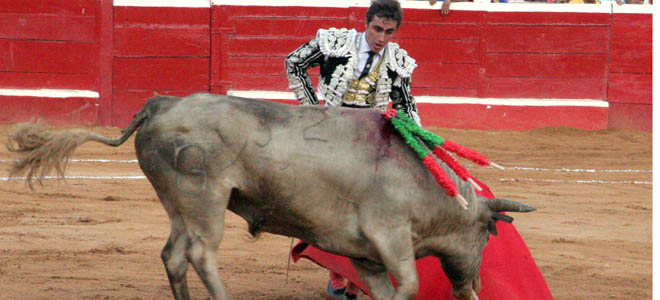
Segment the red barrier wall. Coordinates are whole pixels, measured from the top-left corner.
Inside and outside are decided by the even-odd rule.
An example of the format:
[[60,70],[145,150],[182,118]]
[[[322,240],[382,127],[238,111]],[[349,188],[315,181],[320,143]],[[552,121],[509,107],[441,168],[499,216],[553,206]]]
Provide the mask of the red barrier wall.
[[505,12],[501,13],[489,13],[484,28],[484,49],[482,53],[482,72],[480,78],[479,97],[571,98],[578,99],[606,99],[607,67],[609,47],[609,29],[610,15],[601,13],[580,13]]
[[[98,35],[100,28],[98,21],[100,6],[97,0],[51,0],[49,1],[0,1],[0,89],[59,89],[96,90],[99,76],[97,58],[99,47]],[[51,123],[62,124],[95,124],[99,107],[98,98],[78,97],[60,98],[22,97],[9,96],[5,93],[0,95],[0,122],[27,120],[34,117],[42,117]]]
[[[125,126],[149,96],[154,94],[183,95],[201,91],[220,93],[236,91],[288,91],[282,62],[288,53],[314,36],[317,28],[340,27],[364,29],[363,18],[368,1],[348,1],[344,4],[288,0],[252,3],[215,0],[213,5],[199,1],[182,2],[183,7],[165,6],[150,0],[132,1],[72,0],[0,3],[0,89],[34,89],[45,88],[99,92],[97,97],[46,98],[0,94],[0,122],[11,122],[34,116],[46,116],[52,122]],[[413,77],[413,94],[417,97],[424,124],[462,128],[522,130],[544,126],[569,126],[591,129],[610,127],[651,130],[652,29],[650,13],[630,13],[630,6],[454,3],[450,15],[441,15],[437,8],[429,9],[424,1],[402,1],[405,9],[405,21],[395,40],[419,62]],[[602,100],[603,105],[588,101],[575,105],[568,105],[557,99]],[[552,99],[541,104],[530,104],[537,99]],[[318,71],[312,70],[312,80],[316,83]],[[338,7],[318,7],[330,4]]]
[[133,116],[153,93],[182,96],[201,91],[209,92],[210,56],[210,10],[206,8],[150,7],[131,7],[121,6],[114,8],[113,44],[114,56],[112,67],[112,125],[123,126],[129,123]]
[[652,16],[647,14],[614,14],[612,18],[611,33],[611,52],[610,73],[608,79],[608,100],[610,104],[608,128],[632,128],[652,131],[652,107]]
[[[348,26],[348,8],[338,8],[298,7],[294,9],[290,7],[261,7],[256,9],[252,6],[212,6],[212,44],[213,61],[212,68],[212,92],[217,93],[224,93],[230,90],[263,90],[286,91],[288,87],[284,69],[284,60],[289,53],[299,46],[313,38],[319,28],[328,27],[336,27],[340,28]],[[312,70],[311,73],[315,86],[318,79],[318,70]]]

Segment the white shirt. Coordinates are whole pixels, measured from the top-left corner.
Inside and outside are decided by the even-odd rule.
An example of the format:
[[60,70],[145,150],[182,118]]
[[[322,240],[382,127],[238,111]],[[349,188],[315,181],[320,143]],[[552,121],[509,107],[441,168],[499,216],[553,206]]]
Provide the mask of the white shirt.
[[[366,33],[362,33],[360,38],[360,42],[358,52],[358,64],[357,68],[354,72],[355,77],[358,78],[361,74],[365,66],[369,56],[368,52],[371,50],[366,39]],[[371,67],[369,71],[373,71],[384,52],[386,47],[383,47],[383,49],[374,55]]]

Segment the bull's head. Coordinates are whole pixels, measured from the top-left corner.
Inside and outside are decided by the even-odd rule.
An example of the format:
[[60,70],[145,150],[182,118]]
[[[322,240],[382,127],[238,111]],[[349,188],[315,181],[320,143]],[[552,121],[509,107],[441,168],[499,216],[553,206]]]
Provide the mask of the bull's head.
[[482,257],[482,253],[488,241],[489,234],[497,235],[496,221],[502,221],[508,223],[512,222],[513,218],[502,213],[504,212],[528,212],[535,211],[536,208],[512,200],[497,198],[490,199],[477,196],[482,205],[480,220],[472,232],[476,232],[476,236],[466,237],[474,244],[460,254],[441,256],[440,259],[444,270],[452,284],[454,297],[461,300],[478,300],[477,294],[481,288],[479,273]]

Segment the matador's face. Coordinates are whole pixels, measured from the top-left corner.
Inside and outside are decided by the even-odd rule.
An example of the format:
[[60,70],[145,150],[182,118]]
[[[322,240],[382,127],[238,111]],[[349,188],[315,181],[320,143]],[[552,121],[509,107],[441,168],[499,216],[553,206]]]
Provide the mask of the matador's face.
[[397,29],[397,21],[392,19],[385,18],[381,18],[377,16],[373,16],[371,22],[367,23],[366,34],[367,43],[369,44],[371,51],[376,52],[380,51],[392,40]]

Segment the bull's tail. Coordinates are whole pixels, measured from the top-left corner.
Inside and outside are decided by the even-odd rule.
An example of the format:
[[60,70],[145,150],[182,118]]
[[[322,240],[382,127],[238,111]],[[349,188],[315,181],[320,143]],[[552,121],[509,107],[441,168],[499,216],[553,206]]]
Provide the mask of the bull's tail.
[[49,131],[42,122],[32,122],[17,124],[7,143],[7,149],[11,152],[16,152],[20,154],[19,159],[13,163],[9,177],[25,174],[28,187],[33,190],[32,181],[35,176],[39,184],[44,176],[55,168],[59,178],[64,177],[65,171],[73,153],[78,146],[89,141],[96,141],[111,146],[118,146],[124,143],[140,126],[148,116],[144,109],[134,116],[134,118],[128,128],[122,131],[122,135],[114,140],[93,132],[78,129],[59,131]]

